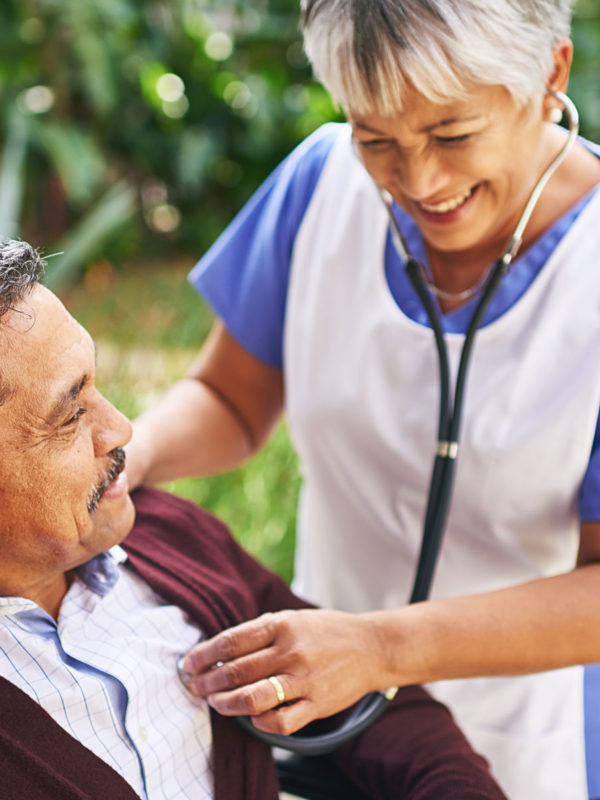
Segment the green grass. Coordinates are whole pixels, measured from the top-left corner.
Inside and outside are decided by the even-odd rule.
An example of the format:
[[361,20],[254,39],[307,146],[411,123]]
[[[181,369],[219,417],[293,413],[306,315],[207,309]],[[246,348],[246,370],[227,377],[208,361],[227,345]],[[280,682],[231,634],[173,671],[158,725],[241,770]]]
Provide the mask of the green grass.
[[[81,286],[58,292],[68,309],[89,331],[98,345],[97,383],[102,392],[119,408],[132,418],[151,405],[172,382],[181,377],[196,354],[212,323],[211,312],[187,282],[186,275],[192,264],[187,262],[173,265],[134,265],[117,273],[109,263],[91,264]],[[163,487],[190,498],[222,518],[230,527],[240,542],[261,561],[289,580],[292,574],[296,505],[300,482],[296,458],[283,422],[264,449],[250,462],[236,471],[211,478],[178,480]]]

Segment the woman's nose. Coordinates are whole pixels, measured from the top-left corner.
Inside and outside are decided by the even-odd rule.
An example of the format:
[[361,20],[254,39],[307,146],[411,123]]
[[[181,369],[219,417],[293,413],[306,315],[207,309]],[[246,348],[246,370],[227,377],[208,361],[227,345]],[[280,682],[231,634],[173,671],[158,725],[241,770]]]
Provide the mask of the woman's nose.
[[449,174],[438,155],[434,153],[407,154],[396,163],[394,171],[394,182],[403,194],[416,201],[427,201],[439,195],[449,184]]

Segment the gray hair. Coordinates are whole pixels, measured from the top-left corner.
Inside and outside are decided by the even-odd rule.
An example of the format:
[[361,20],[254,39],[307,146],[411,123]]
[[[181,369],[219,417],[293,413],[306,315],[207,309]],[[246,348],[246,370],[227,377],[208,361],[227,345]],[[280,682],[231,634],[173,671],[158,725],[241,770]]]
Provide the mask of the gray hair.
[[0,241],[0,318],[26,297],[36,283],[40,281],[44,271],[44,262],[39,253],[27,242],[6,239]]
[[420,93],[436,104],[466,98],[469,85],[503,85],[521,106],[542,98],[553,69],[552,48],[562,39],[569,36],[573,0],[301,0],[302,24],[306,52],[318,78],[342,107],[360,113],[375,111],[386,114],[402,110],[402,97],[409,85]]
[[[22,301],[40,280],[44,271],[44,262],[39,253],[30,245],[25,242],[5,239],[0,241],[0,319]],[[0,405],[5,402],[10,393],[10,388],[2,379],[0,374]]]

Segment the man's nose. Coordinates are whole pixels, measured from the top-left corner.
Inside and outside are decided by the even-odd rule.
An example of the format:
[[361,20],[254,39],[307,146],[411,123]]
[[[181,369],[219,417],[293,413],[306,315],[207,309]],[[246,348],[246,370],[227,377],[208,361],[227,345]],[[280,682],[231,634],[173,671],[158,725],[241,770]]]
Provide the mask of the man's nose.
[[96,455],[104,455],[117,447],[122,447],[128,443],[132,435],[132,426],[130,421],[107,400],[100,395],[99,404],[99,418],[94,437],[94,446]]

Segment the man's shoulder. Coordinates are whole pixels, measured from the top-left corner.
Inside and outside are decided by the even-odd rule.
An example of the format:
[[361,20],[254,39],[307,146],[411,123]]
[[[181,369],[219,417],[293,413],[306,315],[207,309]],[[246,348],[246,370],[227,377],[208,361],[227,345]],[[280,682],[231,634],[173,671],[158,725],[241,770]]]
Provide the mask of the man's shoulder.
[[179,550],[184,550],[195,543],[201,543],[205,540],[224,542],[234,542],[225,524],[209,512],[189,500],[161,490],[150,488],[141,488],[131,493],[136,512],[134,526],[123,544],[126,549],[146,543],[160,543],[165,546],[172,546]]
[[136,523],[123,544],[129,563],[148,584],[164,599],[182,607],[209,636],[224,628],[268,611],[306,606],[293,596],[284,581],[261,565],[237,543],[224,523],[207,511],[184,499],[156,489],[141,489],[131,494],[136,510]]

